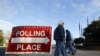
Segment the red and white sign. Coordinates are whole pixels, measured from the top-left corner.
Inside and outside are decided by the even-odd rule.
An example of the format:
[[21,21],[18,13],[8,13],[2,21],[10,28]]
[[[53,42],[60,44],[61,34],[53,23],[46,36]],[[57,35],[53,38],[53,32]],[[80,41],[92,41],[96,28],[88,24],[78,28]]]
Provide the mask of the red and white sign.
[[52,27],[50,26],[19,26],[17,27],[13,27],[12,32],[8,45],[6,52],[6,54],[21,54],[36,53],[50,53],[51,49],[51,39]]

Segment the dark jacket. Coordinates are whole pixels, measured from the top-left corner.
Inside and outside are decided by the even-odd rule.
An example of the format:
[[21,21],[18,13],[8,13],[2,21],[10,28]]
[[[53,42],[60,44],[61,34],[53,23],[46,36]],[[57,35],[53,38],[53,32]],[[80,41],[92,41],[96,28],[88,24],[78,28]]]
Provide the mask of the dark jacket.
[[71,41],[72,40],[71,35],[69,30],[66,30],[66,42],[69,41]]
[[65,38],[65,31],[63,26],[59,25],[58,25],[56,29],[54,31],[54,40],[58,40],[63,41]]

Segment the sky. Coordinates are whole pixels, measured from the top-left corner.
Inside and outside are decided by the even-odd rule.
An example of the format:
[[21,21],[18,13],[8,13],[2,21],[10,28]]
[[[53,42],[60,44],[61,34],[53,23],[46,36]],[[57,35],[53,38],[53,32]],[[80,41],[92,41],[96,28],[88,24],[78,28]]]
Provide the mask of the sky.
[[64,21],[64,27],[65,29],[69,29],[73,37],[75,38],[79,37],[79,22],[82,26],[82,28],[88,27],[87,26],[87,16],[90,24],[92,22],[90,21],[97,20],[100,15],[100,0],[0,0],[0,29],[10,29],[11,31],[12,26],[30,25],[35,26],[33,25],[41,26],[39,25],[48,26],[52,26],[53,30],[52,29],[52,33],[53,31],[56,27],[58,23],[60,20]]

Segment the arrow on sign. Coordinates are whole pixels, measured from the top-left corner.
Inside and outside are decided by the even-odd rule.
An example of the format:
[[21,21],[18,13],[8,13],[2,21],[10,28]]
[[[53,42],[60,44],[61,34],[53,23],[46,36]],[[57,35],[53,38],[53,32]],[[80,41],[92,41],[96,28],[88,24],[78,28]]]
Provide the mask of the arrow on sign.
[[43,43],[47,44],[49,41],[50,40],[46,37],[40,38],[41,37],[36,38],[38,37],[31,38],[33,37],[26,37],[28,38],[24,37],[15,37],[17,38],[12,38],[11,43]]

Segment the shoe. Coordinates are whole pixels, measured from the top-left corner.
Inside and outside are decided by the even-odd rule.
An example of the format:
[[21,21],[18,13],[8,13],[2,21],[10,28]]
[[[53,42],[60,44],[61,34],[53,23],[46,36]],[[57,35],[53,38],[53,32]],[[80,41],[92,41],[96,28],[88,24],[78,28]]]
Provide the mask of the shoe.
[[74,55],[75,55],[77,50],[73,53],[71,54]]
[[71,53],[69,51],[66,53]]

